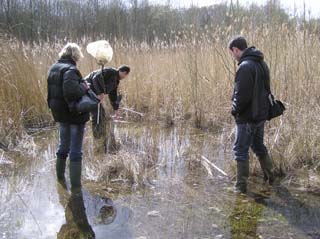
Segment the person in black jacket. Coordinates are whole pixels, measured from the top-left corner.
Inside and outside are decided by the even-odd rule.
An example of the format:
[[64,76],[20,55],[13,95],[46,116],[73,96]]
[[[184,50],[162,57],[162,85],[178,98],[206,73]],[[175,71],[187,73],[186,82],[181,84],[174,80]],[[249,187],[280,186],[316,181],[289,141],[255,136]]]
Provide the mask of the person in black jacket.
[[118,88],[120,81],[126,78],[130,72],[130,66],[122,66],[117,69],[111,68],[106,68],[102,70],[104,71],[98,70],[93,72],[84,78],[91,86],[91,88],[97,95],[101,101],[101,105],[91,112],[92,120],[92,126],[93,134],[95,138],[100,138],[105,134],[106,130],[106,118],[107,106],[105,105],[104,98],[106,94],[108,94],[110,103],[112,107],[115,112],[113,117],[119,117],[118,111],[121,99],[121,95],[118,95]]
[[231,54],[238,62],[238,69],[236,73],[234,91],[232,99],[232,114],[235,118],[236,124],[236,137],[233,149],[237,166],[237,181],[235,187],[236,192],[246,193],[247,187],[247,180],[249,176],[249,148],[251,148],[257,156],[264,174],[264,180],[272,184],[274,180],[273,164],[266,147],[264,143],[264,129],[265,121],[268,119],[269,107],[268,95],[270,94],[270,79],[268,66],[265,62],[263,53],[254,47],[248,48],[245,38],[239,36],[230,41],[229,48]]
[[76,62],[80,60],[81,57],[83,57],[79,46],[74,43],[68,43],[59,54],[60,59],[56,63],[52,65],[48,73],[47,83],[48,91],[47,99],[49,108],[51,109],[54,120],[59,123],[59,144],[57,152],[56,169],[57,178],[61,183],[65,182],[65,174],[66,160],[69,154],[70,162],[70,179],[72,187],[76,188],[81,186],[81,174],[82,148],[85,124],[89,119],[89,113],[78,113],[68,106],[74,105],[72,103],[80,99],[86,93],[89,88],[87,84],[83,80],[81,74],[76,66]]

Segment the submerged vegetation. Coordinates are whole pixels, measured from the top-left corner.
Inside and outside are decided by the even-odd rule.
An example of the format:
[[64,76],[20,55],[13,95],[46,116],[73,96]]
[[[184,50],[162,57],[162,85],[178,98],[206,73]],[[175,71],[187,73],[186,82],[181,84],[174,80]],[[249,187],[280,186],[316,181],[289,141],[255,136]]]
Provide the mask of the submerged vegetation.
[[[317,21],[298,18],[289,18],[284,11],[269,11],[267,17],[261,17],[267,8],[254,8],[246,9],[225,4],[225,20],[219,27],[208,24],[202,25],[197,19],[201,18],[202,11],[194,11],[191,15],[195,19],[194,24],[170,32],[170,38],[156,37],[152,41],[140,39],[110,39],[115,51],[115,57],[110,66],[116,67],[122,64],[129,64],[133,70],[131,76],[120,85],[123,96],[123,106],[144,113],[144,118],[136,116],[135,120],[156,120],[169,126],[181,122],[189,122],[196,127],[216,133],[228,132],[229,138],[225,140],[229,142],[233,140],[233,120],[230,114],[230,102],[236,65],[232,60],[226,48],[228,40],[237,33],[247,37],[249,41],[264,52],[271,71],[272,88],[276,96],[285,102],[288,109],[284,116],[267,124],[267,141],[278,169],[285,172],[300,166],[312,166],[317,168],[320,155],[320,125],[319,121],[320,107],[319,93],[320,89],[320,64],[317,58],[320,53],[320,45]],[[57,58],[57,54],[66,41],[57,39],[29,41],[22,39],[2,36],[0,51],[0,148],[6,150],[15,147],[27,127],[38,127],[50,125],[51,119],[46,103],[46,76],[48,68]],[[95,61],[86,54],[79,66],[83,76],[97,68]],[[78,37],[76,41],[84,48],[92,40],[100,37]],[[132,121],[135,115],[128,115]]]

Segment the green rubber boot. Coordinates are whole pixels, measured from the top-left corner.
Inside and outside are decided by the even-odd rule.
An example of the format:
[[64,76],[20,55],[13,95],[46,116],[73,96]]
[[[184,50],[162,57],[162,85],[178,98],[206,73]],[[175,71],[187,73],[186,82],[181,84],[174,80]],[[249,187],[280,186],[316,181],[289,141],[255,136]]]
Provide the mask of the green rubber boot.
[[267,182],[271,185],[273,185],[275,180],[274,172],[273,167],[273,163],[271,157],[268,155],[262,157],[258,157],[259,162],[264,175],[264,181]]
[[247,191],[247,180],[249,176],[249,160],[242,161],[238,160],[240,161],[237,161],[237,179],[235,187],[235,192],[237,193],[241,193],[245,194]]
[[82,165],[81,161],[79,162],[74,162],[70,161],[70,168],[69,166],[70,174],[70,180],[72,192],[74,190],[80,189],[81,187],[81,175]]
[[66,159],[63,159],[59,157],[57,157],[56,162],[56,172],[57,178],[59,182],[65,182],[65,173],[66,163]]

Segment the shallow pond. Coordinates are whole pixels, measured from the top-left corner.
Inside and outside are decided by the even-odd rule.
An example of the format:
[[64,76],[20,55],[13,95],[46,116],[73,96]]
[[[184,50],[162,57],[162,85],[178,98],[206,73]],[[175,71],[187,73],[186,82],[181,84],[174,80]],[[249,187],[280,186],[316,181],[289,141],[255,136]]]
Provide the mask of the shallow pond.
[[[271,189],[263,186],[260,178],[250,178],[250,192],[247,197],[235,195],[232,191],[233,185],[230,168],[232,161],[230,136],[223,132],[218,134],[208,133],[182,126],[167,128],[157,124],[151,125],[123,123],[111,124],[107,138],[93,141],[90,130],[86,133],[82,193],[72,194],[66,189],[55,182],[54,155],[58,135],[55,130],[39,134],[35,139],[37,146],[34,155],[25,156],[13,153],[2,159],[0,181],[0,238],[36,239],[55,238],[127,238],[147,239],[168,238],[231,238],[235,239],[264,238],[320,238],[320,203],[319,196],[289,187],[283,183]],[[104,167],[111,159],[117,161],[121,156],[124,164],[130,161],[130,167],[122,174],[107,180]],[[224,172],[221,172],[201,159],[203,156]],[[127,181],[124,175],[131,175],[131,179]],[[224,171],[230,176],[225,176]]]

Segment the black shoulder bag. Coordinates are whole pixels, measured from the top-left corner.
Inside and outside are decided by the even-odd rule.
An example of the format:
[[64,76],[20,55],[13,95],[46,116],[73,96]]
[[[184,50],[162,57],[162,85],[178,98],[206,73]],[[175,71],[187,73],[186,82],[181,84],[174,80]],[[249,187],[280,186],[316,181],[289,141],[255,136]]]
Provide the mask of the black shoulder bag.
[[275,99],[272,93],[270,91],[270,94],[268,96],[269,104],[270,102],[269,115],[268,120],[270,121],[272,119],[282,115],[286,109],[283,103],[279,100],[275,100]]
[[[65,98],[66,103],[67,102],[70,112],[72,112],[85,113],[90,112],[95,109],[100,102],[100,101],[96,94],[90,89],[78,100],[76,101],[70,101]],[[82,79],[79,84],[86,84],[86,80]],[[72,67],[69,67],[63,72],[61,77],[63,77],[63,75],[66,71],[70,69]],[[79,72],[79,76],[82,77],[80,73]]]
[[[89,89],[85,95],[76,103],[76,108],[77,112],[83,113],[86,112],[90,112],[97,108],[98,106],[98,115],[100,114],[100,110],[99,103],[100,105],[100,100],[97,96],[93,91],[92,89]],[[103,79],[103,71],[104,67],[102,64],[101,71],[101,76]],[[98,117],[98,122],[99,120],[99,115]],[[99,122],[96,123],[99,124]]]
[[93,89],[89,89],[84,96],[82,96],[80,100],[75,103],[75,108],[77,112],[82,113],[90,112],[92,111],[97,107],[100,102],[99,98],[97,96],[92,90]]

